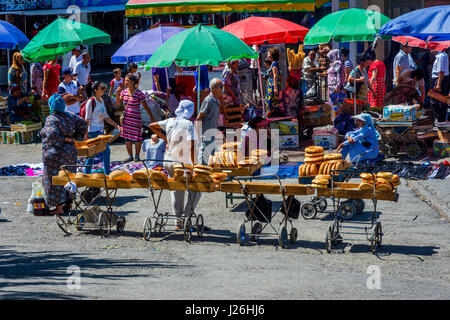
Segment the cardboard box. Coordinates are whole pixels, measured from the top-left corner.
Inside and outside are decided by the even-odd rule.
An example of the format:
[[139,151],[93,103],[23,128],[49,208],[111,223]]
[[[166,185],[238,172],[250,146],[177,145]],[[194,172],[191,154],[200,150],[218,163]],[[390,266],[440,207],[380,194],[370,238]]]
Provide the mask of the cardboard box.
[[35,142],[36,136],[36,131],[30,132],[26,132],[6,131],[2,131],[1,134],[2,137],[1,142],[3,144],[25,144]]
[[280,141],[279,145],[280,149],[291,149],[298,148],[299,146],[299,139],[298,135],[280,135]]
[[419,120],[422,113],[420,109],[420,105],[415,105],[411,106],[397,105],[385,106],[383,110],[383,119],[386,121],[414,121]]
[[433,144],[433,155],[435,156],[442,157],[446,157],[450,156],[450,143],[446,142],[442,142],[438,140],[435,140]]
[[271,122],[270,124],[270,128],[271,130],[278,129],[279,131],[279,135],[298,135],[298,122],[296,121],[278,121],[276,122]]

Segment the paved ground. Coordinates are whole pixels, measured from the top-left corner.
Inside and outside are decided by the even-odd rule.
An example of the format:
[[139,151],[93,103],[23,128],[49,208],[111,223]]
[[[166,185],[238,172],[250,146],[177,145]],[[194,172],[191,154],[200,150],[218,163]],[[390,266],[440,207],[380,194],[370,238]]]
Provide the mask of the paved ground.
[[[313,220],[298,219],[293,223],[299,230],[299,240],[287,249],[279,249],[276,239],[262,239],[259,243],[241,247],[236,242],[236,232],[244,217],[245,205],[238,201],[234,208],[225,208],[224,194],[219,193],[203,194],[197,212],[205,216],[206,223],[212,230],[190,244],[184,242],[181,234],[153,237],[149,242],[142,240],[142,226],[145,218],[152,214],[153,207],[148,191],[139,189],[119,190],[116,211],[128,219],[124,234],[103,238],[96,232],[66,236],[59,230],[52,217],[36,217],[26,213],[26,201],[30,195],[33,178],[19,177],[1,177],[0,185],[0,299],[77,299],[81,298],[100,299],[448,299],[450,295],[450,279],[448,271],[450,256],[449,219],[450,205],[448,196],[449,180],[403,181],[399,188],[400,198],[398,202],[379,202],[378,209],[384,232],[383,245],[378,255],[370,254],[368,241],[345,241],[334,249],[333,254],[327,254],[324,248],[325,230],[332,220],[331,210],[319,215]],[[25,162],[40,163],[40,145],[12,146],[0,145],[0,167]],[[80,290],[67,287],[69,276],[77,274],[71,266],[78,266],[81,277]],[[378,274],[371,274],[371,270],[380,270],[379,289],[369,289],[366,282]],[[112,145],[112,160],[125,158],[123,145]],[[169,210],[169,194],[164,194],[161,203],[163,210]],[[367,200],[365,213],[356,219],[364,219],[374,207]],[[272,197],[276,209],[280,204],[280,198]],[[302,202],[309,197],[298,197]],[[280,219],[276,216],[274,227]]]

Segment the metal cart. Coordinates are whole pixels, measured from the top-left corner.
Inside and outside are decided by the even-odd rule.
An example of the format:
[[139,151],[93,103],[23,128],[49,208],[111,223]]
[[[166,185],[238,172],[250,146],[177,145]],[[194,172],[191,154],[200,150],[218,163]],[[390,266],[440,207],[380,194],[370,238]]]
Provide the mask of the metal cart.
[[[123,232],[126,224],[126,218],[118,215],[113,212],[113,206],[117,191],[120,186],[121,181],[111,181],[106,179],[106,175],[101,179],[90,179],[72,178],[70,177],[68,168],[74,168],[78,169],[88,167],[83,165],[65,165],[60,168],[66,173],[66,177],[55,176],[52,179],[54,185],[60,185],[64,186],[69,183],[73,183],[76,187],[76,191],[72,193],[73,197],[73,202],[74,206],[66,218],[60,215],[53,215],[58,226],[65,234],[69,235],[73,234],[72,226],[78,231],[99,230],[103,238],[109,235],[113,226],[115,225],[118,233]],[[101,201],[104,206],[95,205],[96,200]],[[96,190],[93,195],[93,190]],[[80,190],[84,187],[83,191]]]
[[[263,176],[266,177],[275,177],[279,183],[249,182],[241,181],[249,178],[247,177],[234,178],[233,181],[221,183],[221,192],[243,193],[250,213],[245,217],[244,222],[240,224],[237,234],[237,243],[242,246],[247,243],[249,239],[253,242],[257,242],[259,238],[277,236],[278,238],[278,243],[281,248],[286,248],[288,243],[288,234],[287,229],[289,224],[291,228],[289,235],[289,239],[291,243],[295,243],[298,236],[298,231],[293,224],[293,220],[298,218],[300,207],[299,203],[297,213],[291,211],[295,199],[294,195],[311,195],[314,191],[312,187],[304,185],[294,184],[283,184],[278,176]],[[257,206],[258,198],[265,194],[281,194],[283,203],[274,214],[271,209],[269,217]],[[284,215],[277,228],[273,225],[272,220],[278,212]],[[250,222],[250,233],[246,234],[246,223]],[[270,228],[272,232],[262,233],[266,228]],[[251,197],[255,194],[255,198]]]
[[[178,231],[183,231],[185,241],[190,242],[192,238],[192,233],[196,232],[199,238],[203,236],[204,230],[204,217],[200,214],[196,214],[191,204],[191,212],[186,216],[181,218],[168,212],[160,212],[159,207],[163,190],[177,191],[175,190],[183,190],[188,192],[188,201],[192,204],[200,192],[213,192],[219,190],[219,183],[212,185],[208,183],[197,183],[189,182],[186,173],[188,170],[182,162],[176,161],[164,160],[146,159],[142,161],[147,171],[147,186],[153,202],[154,208],[152,216],[145,219],[143,227],[143,236],[146,241],[150,240],[152,231],[156,236],[167,230],[166,227],[176,227],[176,223],[179,219],[183,219],[183,229]],[[146,163],[148,161],[153,161],[174,163],[181,164],[185,172],[186,182],[172,181],[166,181],[150,180],[149,175],[149,170]],[[194,192],[189,197],[189,191]],[[151,218],[155,219],[153,225]],[[195,225],[193,222],[195,218]],[[178,230],[173,230],[175,232]]]
[[[358,190],[359,183],[343,183],[335,182],[333,178],[331,180],[331,188],[317,188],[317,196],[331,197],[333,204],[334,221],[327,229],[325,239],[325,247],[327,252],[331,253],[333,246],[344,240],[343,236],[352,235],[352,236],[365,235],[365,237],[370,244],[371,252],[376,253],[377,248],[381,248],[383,235],[381,222],[378,221],[377,210],[377,200],[398,201],[398,194],[396,188],[392,191],[377,191],[375,183],[376,179],[375,174],[372,173],[373,179],[373,190]],[[361,199],[371,199],[374,205],[374,209],[370,216],[370,221],[349,221],[344,219],[342,210],[340,213],[337,209],[341,198]],[[348,201],[345,205],[353,211],[355,210],[354,204]],[[345,240],[358,241],[362,239],[349,239]]]

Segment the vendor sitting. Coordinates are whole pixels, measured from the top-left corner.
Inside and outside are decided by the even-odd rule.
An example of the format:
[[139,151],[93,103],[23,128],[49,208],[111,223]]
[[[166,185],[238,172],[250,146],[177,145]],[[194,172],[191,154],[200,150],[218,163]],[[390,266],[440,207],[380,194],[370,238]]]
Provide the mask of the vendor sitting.
[[344,160],[349,153],[350,156],[350,161],[359,160],[366,160],[377,159],[379,152],[379,145],[378,140],[380,139],[380,135],[375,128],[373,124],[372,117],[368,114],[364,113],[353,117],[356,121],[357,130],[348,132],[345,136],[346,141],[340,144],[337,149],[342,155]]
[[36,120],[32,113],[31,108],[29,105],[29,97],[22,94],[21,87],[16,85],[11,86],[7,100],[8,109],[10,122],[12,124],[17,123],[23,121],[34,121],[39,122],[40,120],[38,117]]

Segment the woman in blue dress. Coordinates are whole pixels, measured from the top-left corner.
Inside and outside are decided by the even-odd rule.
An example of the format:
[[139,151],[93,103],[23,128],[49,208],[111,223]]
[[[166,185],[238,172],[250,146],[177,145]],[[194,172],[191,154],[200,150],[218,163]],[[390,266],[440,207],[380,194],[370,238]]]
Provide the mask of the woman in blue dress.
[[377,159],[379,152],[379,143],[380,135],[373,125],[372,117],[368,114],[364,113],[353,117],[356,121],[356,126],[358,129],[348,132],[345,136],[346,141],[340,144],[337,149],[342,155],[344,160],[349,154],[351,163],[355,160],[366,160]]

